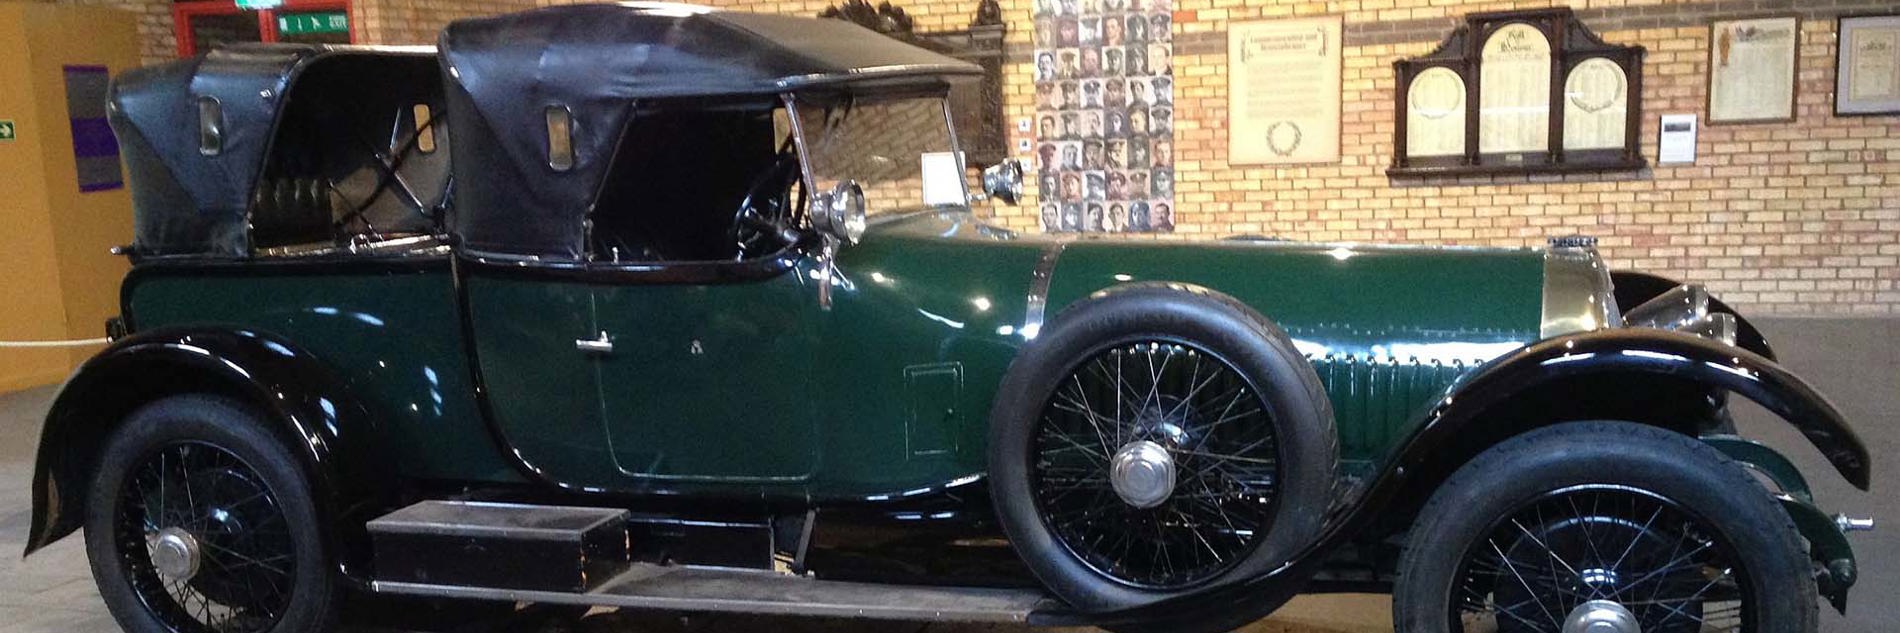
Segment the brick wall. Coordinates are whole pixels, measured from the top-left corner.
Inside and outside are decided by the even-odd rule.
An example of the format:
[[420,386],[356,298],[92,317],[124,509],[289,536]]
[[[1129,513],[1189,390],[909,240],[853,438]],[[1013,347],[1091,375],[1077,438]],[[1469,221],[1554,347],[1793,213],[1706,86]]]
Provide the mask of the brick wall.
[[[1394,81],[1390,61],[1428,51],[1468,12],[1552,6],[1548,1],[1374,0],[1175,0],[1176,72],[1177,234],[1162,239],[1256,233],[1311,240],[1507,245],[1538,244],[1548,235],[1583,233],[1602,236],[1602,250],[1615,263],[1707,283],[1727,300],[1759,313],[1900,314],[1900,117],[1835,118],[1831,114],[1835,15],[1892,8],[1891,0],[1714,0],[1584,0],[1570,4],[1586,24],[1610,41],[1645,45],[1643,153],[1655,160],[1657,114],[1703,112],[1709,20],[1777,12],[1803,15],[1798,116],[1795,123],[1702,127],[1695,165],[1657,167],[1632,174],[1395,179],[1383,175],[1391,155]],[[1226,25],[1233,20],[1326,14],[1346,16],[1342,157],[1338,164],[1243,169],[1226,165]],[[530,0],[358,0],[354,14],[363,42],[427,43],[450,18],[514,10]],[[1005,79],[1009,122],[1034,115],[1029,0],[1002,0],[1011,51]],[[899,1],[924,31],[958,28],[970,22],[976,0]],[[820,0],[703,0],[732,9],[812,15],[833,3]],[[144,0],[78,0],[144,7],[154,48],[169,57],[169,17]],[[1037,230],[1034,201],[991,211],[999,222],[1021,230]]]
[[[1552,6],[1550,2],[1460,2],[1456,0],[1348,0],[1317,2],[1246,0],[1176,0],[1176,66],[1177,238],[1259,233],[1308,240],[1504,245],[1538,245],[1547,236],[1581,232],[1602,237],[1602,249],[1617,267],[1636,267],[1708,284],[1726,299],[1758,313],[1900,314],[1900,117],[1835,118],[1831,114],[1835,14],[1874,11],[1883,3],[1866,0],[1795,3],[1772,0],[1669,2],[1654,0],[1596,0],[1570,4],[1590,27],[1610,41],[1645,45],[1643,153],[1653,162],[1659,113],[1704,113],[1708,20],[1778,11],[1803,14],[1798,119],[1792,123],[1704,127],[1698,141],[1698,162],[1625,174],[1396,179],[1384,175],[1392,150],[1394,59],[1427,52],[1468,12]],[[1232,167],[1226,164],[1226,26],[1233,20],[1343,13],[1346,23],[1342,156],[1340,163],[1276,168]],[[1028,0],[1003,0],[1011,53],[1006,79],[1009,125],[1034,114]],[[975,8],[974,0],[920,0],[901,4],[925,31],[964,26]],[[831,3],[817,1],[712,0],[731,9],[813,15]],[[999,207],[994,217],[1015,229],[1037,230],[1034,200],[1019,207]]]
[[148,65],[175,59],[177,55],[177,39],[174,32],[170,1],[162,0],[55,0],[60,3],[87,6],[100,6],[116,8],[131,12],[138,16],[137,27],[140,39],[141,62]]
[[478,17],[525,10],[536,7],[536,0],[354,0],[351,19],[356,23],[356,35],[360,43],[387,44],[436,44],[438,32],[451,21],[469,17]]
[[[438,31],[452,20],[525,10],[536,6],[536,0],[353,0],[350,17],[358,44],[435,44]],[[171,0],[42,0],[67,4],[115,7],[137,14],[143,63],[150,65],[177,59],[177,39],[174,29]]]

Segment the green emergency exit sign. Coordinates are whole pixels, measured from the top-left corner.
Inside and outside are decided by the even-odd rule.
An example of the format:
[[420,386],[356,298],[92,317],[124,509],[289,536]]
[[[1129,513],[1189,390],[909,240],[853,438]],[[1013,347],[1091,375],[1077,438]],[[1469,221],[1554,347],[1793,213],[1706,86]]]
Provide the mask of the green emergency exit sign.
[[8,119],[0,119],[0,141],[12,141],[16,139],[17,133],[15,121]]
[[322,12],[320,13],[301,13],[278,15],[277,21],[279,35],[303,35],[347,33],[349,29],[348,16],[343,12]]

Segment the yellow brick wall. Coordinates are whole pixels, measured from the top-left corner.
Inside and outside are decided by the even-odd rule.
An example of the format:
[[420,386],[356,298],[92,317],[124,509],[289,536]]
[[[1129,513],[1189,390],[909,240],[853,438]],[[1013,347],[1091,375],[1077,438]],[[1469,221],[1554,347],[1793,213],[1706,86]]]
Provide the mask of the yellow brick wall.
[[148,65],[175,59],[177,55],[177,39],[174,32],[170,2],[162,0],[57,0],[61,4],[112,7],[137,14],[137,28],[140,41],[141,62]]
[[[1798,120],[1790,124],[1703,126],[1696,163],[1620,174],[1392,179],[1383,172],[1391,160],[1394,108],[1392,60],[1426,53],[1468,12],[1554,6],[1548,2],[1459,2],[1455,0],[1345,0],[1330,2],[1280,2],[1257,0],[1176,0],[1176,73],[1177,233],[1160,239],[1254,233],[1308,240],[1519,246],[1541,244],[1546,236],[1580,233],[1601,236],[1601,249],[1616,267],[1634,267],[1707,284],[1727,300],[1756,312],[1783,314],[1900,314],[1900,117],[1834,118],[1831,99],[1835,51],[1833,14],[1871,9],[1849,2],[1816,12],[1808,2],[1800,50]],[[1277,168],[1232,167],[1227,164],[1225,31],[1230,20],[1344,14],[1349,33],[1344,51],[1342,158],[1340,163]],[[1571,4],[1608,42],[1641,44],[1649,50],[1644,70],[1643,154],[1654,162],[1659,113],[1705,113],[1708,17],[1760,14],[1763,3],[1606,0]],[[1003,0],[1011,48],[1006,105],[1014,149],[1017,120],[1034,116],[1029,0]],[[923,0],[901,4],[925,31],[965,26],[976,7],[974,0]],[[713,0],[737,10],[816,14],[831,3],[813,1]],[[1034,199],[1021,206],[996,208],[995,219],[1018,230],[1038,230]],[[1407,20],[1412,34],[1380,35],[1381,23]],[[1602,28],[1630,22],[1656,24],[1646,28]]]
[[[1804,14],[1796,123],[1702,127],[1696,163],[1620,174],[1409,179],[1388,179],[1394,121],[1392,60],[1426,52],[1469,12],[1553,6],[1545,1],[1359,0],[1304,2],[1265,0],[1175,0],[1176,77],[1177,233],[1167,239],[1253,233],[1309,240],[1508,245],[1540,244],[1546,235],[1596,234],[1612,263],[1707,283],[1726,299],[1760,313],[1900,314],[1900,160],[1900,117],[1833,117],[1834,15],[1891,7],[1891,0],[1588,0],[1568,5],[1607,41],[1647,46],[1644,74],[1643,154],[1654,161],[1658,114],[1704,113],[1708,19],[1784,11]],[[1231,20],[1341,14],[1346,22],[1342,157],[1338,164],[1245,169],[1226,165],[1225,31]],[[563,0],[358,0],[353,18],[367,43],[427,43],[450,18],[514,10],[519,2],[561,4]],[[1011,148],[1022,137],[1014,122],[1034,116],[1029,0],[1002,0],[1010,50],[1005,82]],[[921,32],[966,26],[976,9],[976,0],[913,0],[898,3],[913,16]],[[812,15],[833,4],[818,0],[707,0],[730,9]],[[1022,205],[986,211],[1011,228],[1037,230],[1034,198]],[[169,39],[167,13],[163,31],[147,23],[148,36]],[[146,0],[79,0],[148,7]]]
[[[536,6],[536,0],[354,0],[351,4],[350,18],[358,44],[434,44],[439,30],[452,20],[525,10]],[[177,59],[177,44],[171,0],[40,0],[65,4],[114,7],[137,14],[142,62],[149,65]]]
[[350,17],[354,22],[359,43],[386,44],[435,44],[440,30],[454,20],[513,12],[534,8],[536,0],[354,0]]

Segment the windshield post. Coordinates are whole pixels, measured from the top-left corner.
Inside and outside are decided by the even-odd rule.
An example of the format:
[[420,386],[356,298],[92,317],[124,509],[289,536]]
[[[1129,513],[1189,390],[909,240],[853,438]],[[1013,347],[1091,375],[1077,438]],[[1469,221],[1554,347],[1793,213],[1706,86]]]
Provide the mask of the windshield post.
[[[796,96],[790,92],[781,94],[781,98],[785,105],[788,123],[796,152],[798,156],[803,187],[808,198],[817,191],[815,187],[817,183],[814,174],[806,135],[802,128],[799,106]],[[807,209],[794,209],[795,218],[804,218],[809,221]]]
[[945,121],[945,125],[949,135],[949,142],[950,150],[956,158],[958,173],[958,181],[963,190],[964,198],[967,202],[970,198],[970,194],[966,175],[967,167],[966,158],[961,146],[954,121],[954,115],[950,100],[947,95],[940,100]]

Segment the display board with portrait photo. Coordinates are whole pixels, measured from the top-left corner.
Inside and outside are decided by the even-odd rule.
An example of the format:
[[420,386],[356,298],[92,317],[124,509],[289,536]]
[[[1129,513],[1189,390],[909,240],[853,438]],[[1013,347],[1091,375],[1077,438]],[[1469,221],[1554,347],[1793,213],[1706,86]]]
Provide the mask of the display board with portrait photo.
[[1172,48],[1172,0],[1034,0],[1037,156],[1041,224],[1045,230],[1057,232],[1164,232],[1174,230],[1174,180]]

